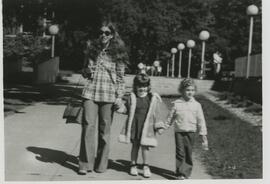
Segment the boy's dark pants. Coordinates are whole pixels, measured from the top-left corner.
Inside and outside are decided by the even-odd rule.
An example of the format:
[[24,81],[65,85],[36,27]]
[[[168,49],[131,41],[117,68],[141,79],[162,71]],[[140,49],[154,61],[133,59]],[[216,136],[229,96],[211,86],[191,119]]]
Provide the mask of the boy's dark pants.
[[188,178],[191,174],[193,165],[192,158],[192,148],[194,143],[194,139],[195,133],[193,132],[175,132],[176,151],[176,176],[183,175]]
[[[107,170],[109,153],[110,135],[110,129],[112,121],[113,115],[112,107],[112,103],[95,102],[91,100],[85,100],[83,105],[84,109],[84,120],[82,123],[82,129],[81,140],[79,160],[79,169],[88,170],[93,170],[95,164],[95,172],[104,172]],[[95,134],[96,136],[96,121],[98,117],[98,139],[97,154],[96,151],[96,144],[95,146],[96,139]],[[95,160],[95,155],[97,156]]]

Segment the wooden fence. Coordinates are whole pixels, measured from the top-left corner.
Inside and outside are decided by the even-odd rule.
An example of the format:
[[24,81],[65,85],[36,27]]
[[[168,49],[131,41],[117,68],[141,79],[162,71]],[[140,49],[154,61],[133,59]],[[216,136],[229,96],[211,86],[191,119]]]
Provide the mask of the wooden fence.
[[[254,55],[250,56],[250,67],[249,76],[252,77],[261,77],[262,75],[262,55],[260,54],[256,54],[258,55]],[[235,60],[235,77],[246,77],[247,63],[247,57],[240,57]]]

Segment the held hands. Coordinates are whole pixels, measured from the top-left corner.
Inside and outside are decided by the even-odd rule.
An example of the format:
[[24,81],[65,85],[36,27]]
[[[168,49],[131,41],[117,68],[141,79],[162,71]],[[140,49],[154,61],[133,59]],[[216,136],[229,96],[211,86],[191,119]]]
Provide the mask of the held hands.
[[124,105],[122,99],[121,98],[117,98],[114,103],[114,110],[118,110]]
[[158,134],[160,134],[160,135],[165,131],[163,130],[165,129],[161,128],[157,130]]
[[202,141],[202,146],[203,150],[207,150],[205,151],[209,150],[208,144],[208,140],[206,135],[201,135]]

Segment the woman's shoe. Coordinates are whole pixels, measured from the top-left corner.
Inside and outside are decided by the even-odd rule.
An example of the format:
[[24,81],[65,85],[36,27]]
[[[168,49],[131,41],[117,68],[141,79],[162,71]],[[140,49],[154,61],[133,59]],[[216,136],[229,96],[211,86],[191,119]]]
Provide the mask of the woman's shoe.
[[82,169],[81,168],[78,172],[79,175],[86,175],[87,173],[87,171]]
[[135,176],[139,175],[138,174],[138,171],[136,165],[135,166],[131,166],[130,171],[130,175]]
[[151,177],[151,172],[149,166],[146,166],[146,164],[143,168],[143,175],[146,179],[147,178]]

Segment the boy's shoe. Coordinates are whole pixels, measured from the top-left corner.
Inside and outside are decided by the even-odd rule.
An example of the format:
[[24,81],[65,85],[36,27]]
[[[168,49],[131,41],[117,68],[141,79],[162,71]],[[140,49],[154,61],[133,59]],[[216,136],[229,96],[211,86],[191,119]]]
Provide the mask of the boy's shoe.
[[151,177],[151,172],[149,166],[144,166],[143,169],[143,175],[146,179],[147,178]]
[[184,180],[186,178],[183,176],[178,176],[177,179],[180,180]]
[[86,175],[87,173],[87,171],[82,169],[81,168],[78,172],[79,175]]
[[130,170],[130,174],[133,176],[137,176],[138,175],[138,171],[136,165],[135,166],[131,166]]
[[177,176],[177,179],[180,180],[188,179],[189,178],[184,176],[184,175],[181,175]]

